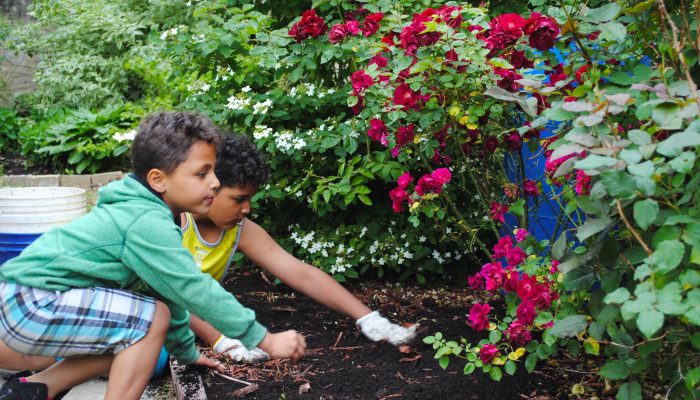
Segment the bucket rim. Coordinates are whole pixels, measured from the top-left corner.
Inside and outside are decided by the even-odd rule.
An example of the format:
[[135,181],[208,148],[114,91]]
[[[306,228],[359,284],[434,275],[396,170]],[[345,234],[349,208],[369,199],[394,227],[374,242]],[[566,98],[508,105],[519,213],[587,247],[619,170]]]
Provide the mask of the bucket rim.
[[5,193],[14,191],[19,192],[29,192],[41,190],[54,190],[59,192],[63,191],[68,193],[51,194],[50,198],[61,198],[81,196],[85,194],[86,192],[85,188],[61,186],[43,186],[41,187],[12,187],[0,188],[0,200],[32,200],[41,199],[41,196],[29,196],[20,194],[13,196]]

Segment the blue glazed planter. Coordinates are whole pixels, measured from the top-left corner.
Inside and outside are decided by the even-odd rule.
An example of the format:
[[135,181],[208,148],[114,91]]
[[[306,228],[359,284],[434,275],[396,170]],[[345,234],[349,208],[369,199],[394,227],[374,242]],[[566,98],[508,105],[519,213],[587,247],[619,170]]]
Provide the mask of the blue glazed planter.
[[8,260],[17,256],[36,239],[42,234],[30,234],[8,233],[0,233],[0,265],[1,265]]

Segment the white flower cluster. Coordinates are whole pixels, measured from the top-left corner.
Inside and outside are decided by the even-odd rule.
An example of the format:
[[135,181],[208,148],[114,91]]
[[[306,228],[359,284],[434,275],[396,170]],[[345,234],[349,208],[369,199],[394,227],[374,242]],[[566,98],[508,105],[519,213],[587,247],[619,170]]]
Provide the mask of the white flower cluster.
[[234,110],[240,110],[250,106],[251,100],[243,94],[235,95],[228,98],[227,108]]
[[276,134],[275,140],[276,146],[279,150],[286,152],[292,149],[297,150],[301,150],[306,146],[306,142],[301,138],[295,135],[290,131],[283,131],[282,133]]
[[308,97],[313,97],[322,98],[330,94],[332,94],[336,91],[332,88],[328,89],[320,88],[322,89],[317,89],[313,83],[303,83],[291,88],[289,92],[289,96],[294,97],[301,97],[298,95],[304,95]]
[[216,70],[216,74],[215,81],[220,81],[218,80],[226,81],[232,77],[234,76],[234,72],[230,67],[230,66],[223,67],[219,66]]
[[256,141],[257,141],[268,138],[269,137],[273,134],[273,129],[264,125],[259,125],[261,126],[256,126],[253,132],[253,136]]
[[352,268],[352,265],[348,262],[343,262],[345,261],[343,257],[339,256],[337,257],[336,258],[335,265],[334,265],[329,269],[330,274],[341,273],[345,272],[347,270]]
[[271,99],[266,99],[265,101],[261,102],[256,102],[253,106],[253,114],[266,114],[271,106],[273,104]]
[[132,130],[124,132],[115,132],[113,135],[114,139],[121,142],[122,141],[133,141],[135,137],[136,133],[136,129],[132,129]]
[[188,90],[191,92],[195,92],[195,95],[200,95],[210,90],[211,89],[211,85],[203,81],[197,81],[193,83],[188,85]]
[[176,36],[178,33],[178,28],[171,28],[161,33],[160,38],[161,40],[165,40],[167,37],[172,36]]

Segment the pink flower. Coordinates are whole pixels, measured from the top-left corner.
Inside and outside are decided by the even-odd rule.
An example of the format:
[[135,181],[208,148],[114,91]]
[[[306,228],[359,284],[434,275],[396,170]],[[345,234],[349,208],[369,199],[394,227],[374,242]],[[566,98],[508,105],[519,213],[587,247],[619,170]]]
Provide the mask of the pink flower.
[[552,303],[559,298],[558,294],[551,286],[551,282],[546,284],[539,284],[533,294],[532,300],[536,302],[537,309],[541,310],[545,310],[551,307]]
[[507,292],[515,292],[517,288],[519,280],[519,272],[513,269],[507,273],[507,278],[504,280],[503,285],[503,289]]
[[395,213],[399,213],[403,211],[403,203],[408,200],[410,200],[410,196],[405,189],[401,187],[397,187],[390,191],[389,195],[392,201],[392,208]]
[[554,274],[558,272],[558,267],[560,263],[558,260],[553,259],[552,262],[550,270],[551,275],[552,274]]
[[399,187],[404,189],[408,187],[408,185],[412,182],[414,178],[411,176],[409,172],[405,172],[398,178],[397,182]]
[[506,258],[508,266],[516,266],[522,262],[527,256],[527,255],[523,249],[518,247],[515,247],[510,249],[506,255]]
[[377,118],[373,118],[370,122],[370,129],[366,132],[370,139],[376,142],[380,142],[385,143],[387,139],[386,139],[388,132],[387,128],[383,122],[383,121]]
[[530,46],[538,50],[543,51],[551,49],[554,45],[555,40],[559,33],[559,27],[557,23],[554,19],[547,17],[535,12],[533,12],[530,17],[525,23],[524,32],[529,35],[529,42]]
[[526,179],[523,183],[522,188],[524,193],[529,196],[538,196],[539,194],[539,190],[536,182],[532,180],[528,179]]
[[513,247],[512,238],[507,235],[501,237],[497,243],[493,248],[493,258],[496,259],[503,257],[505,257],[509,250]]
[[356,20],[350,20],[345,23],[345,27],[349,33],[353,35],[357,35],[361,33],[361,31],[359,27],[359,22]]
[[496,68],[494,71],[495,74],[501,76],[502,80],[501,78],[496,85],[508,91],[514,92],[519,90],[521,87],[521,85],[515,81],[523,77],[512,70],[505,69],[501,68]]
[[483,281],[482,277],[478,274],[474,274],[476,275],[470,276],[468,278],[468,285],[471,289],[478,290],[483,288]]
[[529,234],[529,233],[526,229],[520,228],[519,228],[516,230],[515,237],[518,242],[521,242],[525,240]]
[[417,92],[412,90],[408,84],[403,83],[396,87],[395,92],[394,90],[393,100],[396,105],[402,105],[404,108],[409,109],[415,108],[417,103],[420,98],[420,94]]
[[356,95],[361,94],[365,89],[370,87],[374,82],[371,76],[367,75],[364,70],[360,69],[352,74],[350,79],[352,83],[353,93]]
[[409,143],[413,142],[415,135],[414,128],[416,127],[412,123],[411,124],[399,127],[396,136],[397,143],[399,146],[403,146]]
[[525,301],[531,299],[537,286],[537,276],[531,276],[525,273],[523,273],[520,278],[516,292],[521,299]]
[[510,342],[520,346],[524,346],[532,340],[531,334],[525,325],[518,321],[513,321],[510,325],[506,332],[507,337]]
[[348,31],[344,24],[335,24],[331,29],[329,35],[329,41],[334,44],[335,44],[343,40],[347,35]]
[[479,355],[481,361],[485,364],[489,364],[500,352],[496,346],[492,344],[485,344],[481,349]]
[[365,37],[368,37],[375,33],[379,28],[379,24],[383,18],[383,13],[374,13],[367,16],[364,22],[362,27],[362,31]]
[[322,18],[316,15],[316,11],[312,9],[304,12],[300,21],[294,24],[287,34],[294,37],[297,42],[301,42],[309,37],[317,37],[323,34],[327,31],[327,26]]
[[437,13],[442,21],[443,21],[449,26],[456,29],[460,26],[463,21],[463,18],[460,14],[462,8],[458,6],[447,6],[445,5],[438,8]]
[[577,195],[589,195],[591,188],[591,177],[586,174],[583,170],[576,170],[576,176],[575,191]]
[[449,170],[446,168],[438,168],[431,173],[431,175],[440,186],[442,186],[451,181],[451,174]]
[[480,274],[485,280],[485,289],[489,291],[495,291],[501,288],[506,277],[506,274],[503,268],[499,262],[492,262],[492,263],[483,264]]
[[492,308],[486,302],[485,304],[475,303],[470,310],[468,319],[472,328],[475,330],[479,331],[483,330],[487,328],[489,324],[488,319],[488,314]]
[[490,202],[490,215],[492,220],[503,223],[505,219],[504,214],[508,211],[508,206],[499,203],[494,201]]
[[522,301],[518,306],[516,310],[516,315],[518,320],[525,325],[532,325],[537,314],[535,310],[535,303],[531,301]]
[[516,43],[519,38],[523,35],[523,28],[525,25],[525,21],[519,14],[503,14],[493,19],[489,24],[491,28],[485,40],[487,48],[493,50],[501,50]]

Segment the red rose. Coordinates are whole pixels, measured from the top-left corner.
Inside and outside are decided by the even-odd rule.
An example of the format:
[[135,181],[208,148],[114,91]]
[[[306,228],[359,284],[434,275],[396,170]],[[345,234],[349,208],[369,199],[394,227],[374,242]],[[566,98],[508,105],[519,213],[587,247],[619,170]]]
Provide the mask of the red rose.
[[395,213],[400,213],[403,209],[403,203],[408,200],[410,200],[410,197],[408,193],[405,189],[401,187],[397,187],[390,191],[389,195],[392,201],[392,208]]
[[519,38],[523,35],[523,29],[525,21],[519,14],[503,14],[493,19],[489,24],[491,28],[487,38],[485,40],[487,43],[487,48],[494,50],[500,50],[516,43]]
[[343,40],[347,35],[348,31],[344,24],[335,24],[331,29],[329,35],[329,41],[334,44],[339,42]]
[[535,181],[528,179],[526,179],[523,184],[522,188],[524,193],[529,196],[538,196],[539,194],[539,190]]
[[492,344],[485,344],[481,349],[479,355],[481,361],[485,364],[489,364],[500,352],[496,346]]
[[415,108],[417,102],[420,98],[420,94],[417,92],[412,90],[408,84],[403,83],[396,88],[393,96],[393,100],[396,105],[401,105],[407,109]]
[[309,37],[317,37],[323,34],[327,31],[327,27],[323,19],[316,15],[316,10],[312,9],[304,12],[300,21],[294,24],[287,34],[294,37],[297,42],[301,42]]
[[504,137],[504,144],[509,150],[514,151],[519,151],[522,146],[522,139],[520,135],[517,131],[512,131]]
[[498,147],[499,143],[497,138],[493,136],[489,136],[484,139],[484,146],[489,153],[493,153]]
[[518,69],[523,68],[533,68],[533,61],[527,58],[524,51],[512,51],[510,61],[514,68]]
[[351,79],[353,91],[354,94],[357,95],[363,92],[365,89],[370,87],[374,82],[371,76],[367,75],[364,70],[359,70],[351,75]]
[[368,37],[375,33],[380,27],[379,23],[383,20],[383,13],[374,13],[367,16],[361,28],[363,33],[365,37]]
[[367,132],[367,134],[371,140],[378,142],[386,142],[386,139],[388,132],[387,128],[383,122],[383,121],[377,118],[373,118],[370,122],[370,128]]
[[501,68],[498,68],[493,72],[503,78],[497,82],[497,85],[502,88],[509,91],[514,92],[520,89],[521,85],[515,81],[522,78],[522,76],[514,72],[514,71]]
[[463,18],[460,14],[462,8],[455,6],[442,6],[437,10],[437,14],[440,16],[441,20],[454,29],[456,29],[460,26],[463,21]]
[[530,17],[525,23],[524,32],[529,35],[529,43],[531,47],[543,51],[551,49],[554,45],[555,40],[559,33],[559,27],[557,23],[554,19],[547,17],[535,12],[533,12]]
[[359,26],[359,22],[356,20],[350,20],[345,23],[345,26],[348,32],[354,35],[358,35],[361,32]]
[[378,69],[380,69],[386,67],[388,62],[387,58],[386,58],[380,53],[378,53],[369,60],[369,64],[367,65],[376,64]]

